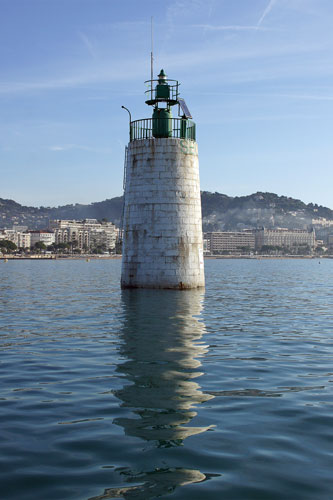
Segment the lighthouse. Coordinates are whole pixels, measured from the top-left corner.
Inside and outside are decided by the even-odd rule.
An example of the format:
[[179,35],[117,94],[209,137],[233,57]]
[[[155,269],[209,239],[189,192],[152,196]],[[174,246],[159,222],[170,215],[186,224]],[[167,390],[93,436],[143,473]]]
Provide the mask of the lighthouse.
[[[179,81],[168,79],[162,68],[156,80],[148,80],[149,87],[146,93],[146,104],[153,107],[152,117],[133,121],[130,114],[130,141],[126,149],[124,186],[123,240],[121,283],[122,288],[192,289],[204,286],[204,272],[202,226],[199,174],[198,149],[196,138],[196,127],[184,100],[179,97]],[[178,117],[172,117],[172,110],[178,111]]]

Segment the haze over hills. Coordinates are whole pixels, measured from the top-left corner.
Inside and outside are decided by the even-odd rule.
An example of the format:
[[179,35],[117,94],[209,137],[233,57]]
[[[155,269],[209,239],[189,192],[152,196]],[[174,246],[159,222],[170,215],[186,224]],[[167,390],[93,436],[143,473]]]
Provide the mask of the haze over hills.
[[[217,230],[237,230],[254,228],[260,226],[272,228],[276,227],[297,228],[307,228],[314,219],[324,218],[333,221],[333,210],[313,203],[307,204],[299,200],[284,196],[279,196],[273,193],[258,192],[247,196],[231,197],[217,192],[213,193],[204,191],[201,194],[204,231]],[[0,199],[0,228],[10,227],[14,224],[27,226],[31,229],[39,229],[47,227],[49,219],[76,219],[95,218],[100,220],[106,218],[119,226],[121,219],[123,198],[122,196],[88,204],[78,204],[55,207],[31,207],[23,206],[12,200]]]
[[202,192],[202,210],[204,230],[233,230],[250,229],[262,226],[269,228],[283,227],[293,229],[297,228],[301,229],[305,229],[312,224],[313,219],[317,219],[321,218],[329,220],[333,220],[333,210],[313,203],[306,204],[299,200],[290,197],[282,196],[272,193],[259,192],[247,196],[235,197],[231,197],[218,193]]

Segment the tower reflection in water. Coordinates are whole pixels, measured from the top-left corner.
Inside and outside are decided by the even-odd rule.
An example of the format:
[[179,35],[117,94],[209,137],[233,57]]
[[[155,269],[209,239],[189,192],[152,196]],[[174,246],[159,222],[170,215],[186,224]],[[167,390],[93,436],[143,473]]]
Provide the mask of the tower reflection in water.
[[[202,375],[200,371],[200,357],[207,351],[202,339],[205,329],[204,324],[198,318],[201,312],[203,295],[201,291],[194,290],[180,291],[154,290],[123,290],[122,294],[124,317],[120,353],[126,360],[118,366],[118,371],[126,378],[126,384],[114,394],[122,401],[121,406],[131,409],[134,417],[114,419],[114,423],[124,428],[126,435],[135,436],[149,442],[163,454],[163,448],[167,448],[181,446],[187,437],[206,431],[210,427],[197,427],[188,425],[197,414],[194,407],[214,397],[202,392],[200,386],[195,380]],[[178,486],[207,480],[208,475],[192,469],[166,467],[138,474],[122,469],[121,474],[126,481],[141,483],[137,486],[106,489],[103,495],[94,498],[94,500],[112,498],[128,498],[147,499],[169,493]]]
[[126,385],[115,394],[123,402],[122,406],[130,407],[139,418],[119,418],[114,421],[123,427],[128,435],[136,436],[148,441],[154,440],[160,448],[181,445],[188,436],[204,432],[207,428],[186,426],[197,413],[192,407],[211,398],[200,390],[200,386],[194,380],[203,374],[198,370],[201,365],[199,358],[206,352],[205,345],[200,341],[204,332],[204,324],[198,320],[201,309],[202,291],[174,291],[131,290],[122,292],[125,309],[125,316],[121,354],[128,359],[117,368],[132,384]]

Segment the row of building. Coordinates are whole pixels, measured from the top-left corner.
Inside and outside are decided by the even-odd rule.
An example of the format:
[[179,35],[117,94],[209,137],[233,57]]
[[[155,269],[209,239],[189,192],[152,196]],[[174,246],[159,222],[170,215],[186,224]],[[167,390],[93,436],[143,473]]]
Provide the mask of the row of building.
[[[309,230],[295,229],[291,230],[282,228],[274,229],[260,228],[262,229],[246,230],[237,232],[221,231],[204,233],[204,249],[206,254],[218,254],[222,252],[239,253],[243,251],[259,251],[266,247],[271,247],[289,249],[301,248],[307,247],[312,251],[318,244],[315,237],[315,232],[313,229]],[[333,246],[333,236],[332,238],[332,248]]]
[[[50,220],[48,229],[40,230],[29,230],[23,226],[15,226],[11,229],[0,230],[0,240],[11,240],[18,248],[31,249],[38,242],[44,243],[46,247],[67,243],[80,250],[87,251],[97,248],[103,248],[108,251],[115,249],[116,243],[120,236],[118,228],[111,222],[98,221],[94,219],[86,219],[81,221],[73,220]],[[204,250],[206,255],[224,253],[240,253],[244,251],[259,251],[266,247],[272,247],[288,249],[307,247],[312,251],[323,242],[316,241],[314,229],[309,230],[295,229],[291,230],[282,228],[274,229],[261,228],[253,230],[245,230],[236,232],[228,231],[204,232]],[[333,249],[333,234],[328,237],[328,248]]]
[[0,239],[12,241],[18,248],[31,249],[38,242],[44,243],[46,247],[63,243],[70,243],[74,247],[87,251],[96,248],[103,248],[108,251],[115,248],[118,235],[118,229],[112,222],[100,222],[95,219],[86,219],[81,221],[71,220],[50,220],[48,229],[40,230],[29,230],[23,226],[15,226],[11,229],[4,229],[0,231]]
[[103,246],[108,250],[113,250],[115,247],[118,234],[118,230],[112,222],[107,222],[105,221],[99,222],[95,219],[86,219],[82,221],[70,220],[50,220],[49,227],[54,233],[56,245],[60,243],[76,242],[76,246],[81,249],[89,249]]

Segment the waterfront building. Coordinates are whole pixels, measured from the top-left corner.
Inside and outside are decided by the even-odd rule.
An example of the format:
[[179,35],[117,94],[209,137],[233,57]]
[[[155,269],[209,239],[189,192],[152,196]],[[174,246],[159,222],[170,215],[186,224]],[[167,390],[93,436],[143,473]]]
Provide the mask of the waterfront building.
[[93,248],[104,246],[107,249],[113,250],[115,248],[117,233],[115,230],[111,231],[105,230],[104,228],[95,229],[90,231],[89,236],[90,238],[88,247]]
[[16,233],[12,230],[6,229],[2,229],[0,232],[0,240],[4,240],[11,241],[17,245],[17,238]]
[[37,242],[41,242],[45,244],[45,246],[49,246],[53,244],[55,241],[55,235],[53,231],[49,230],[30,230],[31,240],[31,247],[33,247]]
[[279,247],[289,249],[294,249],[298,247],[307,246],[312,250],[316,247],[315,230],[289,229],[282,228],[272,229],[261,228],[254,230],[246,230],[237,232],[229,231],[222,231],[208,232],[204,234],[205,254],[217,254],[225,252],[232,253],[240,253],[245,250],[256,250],[260,251],[263,247],[268,246]]
[[95,219],[85,219],[81,221],[73,220],[51,220],[49,223],[49,228],[53,230],[55,234],[55,243],[74,243],[75,241],[77,247],[84,250],[92,249],[102,245],[108,250],[113,250],[115,247],[117,235],[117,228],[113,223],[104,221],[100,222]]
[[30,232],[26,231],[17,231],[15,226],[15,229],[3,229],[0,233],[0,239],[12,241],[17,247],[18,248],[22,248],[26,249],[30,248],[31,244],[31,236]]
[[315,234],[315,230],[291,229],[282,228],[272,229],[262,228],[255,231],[256,249],[260,250],[264,246],[273,246],[289,248],[297,247],[306,245],[312,249],[316,246]]
[[210,232],[204,233],[205,247],[205,252],[208,254],[218,254],[224,252],[236,253],[240,253],[245,250],[255,250],[255,236],[253,231],[249,230],[245,230],[237,232],[227,231],[222,231]]
[[[151,79],[148,83],[150,87],[146,92],[146,104],[153,107],[152,118],[132,121],[130,114],[130,139],[125,156],[125,180],[123,230],[123,252],[121,282],[123,288],[167,288],[176,289],[204,287],[204,270],[201,207],[199,177],[198,150],[196,139],[195,125],[183,99],[179,97],[179,81],[168,79],[162,69],[157,80]],[[179,118],[173,118],[171,109],[177,105]]]
[[17,244],[18,248],[30,249],[31,247],[31,236],[30,232],[26,231],[27,232],[19,232],[21,231],[17,232]]

